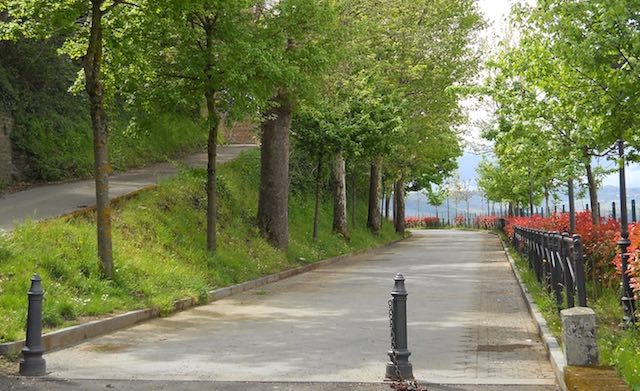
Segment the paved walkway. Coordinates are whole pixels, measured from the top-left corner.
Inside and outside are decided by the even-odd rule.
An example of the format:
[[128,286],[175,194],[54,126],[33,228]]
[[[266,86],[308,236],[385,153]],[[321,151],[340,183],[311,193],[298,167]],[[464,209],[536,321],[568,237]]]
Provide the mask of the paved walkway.
[[[93,179],[76,181],[32,187],[26,190],[8,194],[0,197],[0,231],[12,229],[16,223],[29,218],[39,220],[59,216],[88,206],[95,205],[95,183]],[[156,183],[160,180],[175,175],[178,171],[177,165],[172,163],[161,163],[112,175],[110,179],[110,197],[115,197],[132,192]],[[256,146],[248,145],[219,146],[217,160],[220,164],[236,157],[241,151]],[[206,167],[207,156],[204,152],[181,159],[182,163],[195,167]]]
[[556,390],[552,371],[498,239],[489,233],[441,230],[415,232],[412,238],[389,247],[354,257],[346,261],[165,318],[156,320],[64,350],[45,355],[53,378],[71,379],[76,384],[120,384],[123,388],[153,384],[169,384],[166,389],[237,389],[242,382],[255,382],[247,390],[290,389],[278,382],[325,382],[323,387],[299,389],[338,390],[342,382],[367,383],[350,389],[381,390],[389,341],[387,303],[395,272],[404,272],[408,289],[409,345],[415,376],[421,381],[448,386],[431,386],[429,390]]

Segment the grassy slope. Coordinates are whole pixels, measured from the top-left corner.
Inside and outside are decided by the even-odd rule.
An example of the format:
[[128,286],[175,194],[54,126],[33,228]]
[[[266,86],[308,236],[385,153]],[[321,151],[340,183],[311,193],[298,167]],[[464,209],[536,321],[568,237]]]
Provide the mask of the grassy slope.
[[[617,292],[608,289],[596,300],[592,300],[587,304],[596,312],[597,324],[597,340],[601,364],[615,366],[622,376],[635,390],[640,391],[640,331],[624,331],[619,326],[622,315],[622,311]],[[538,282],[533,271],[528,268],[528,264],[519,254],[510,250],[525,284],[557,340],[561,343],[561,335],[562,327],[559,313],[556,308],[555,300]]]
[[295,195],[290,201],[290,249],[288,254],[276,251],[258,236],[254,221],[256,213],[259,166],[259,155],[253,150],[219,169],[219,251],[213,256],[205,252],[205,218],[206,210],[205,175],[204,170],[186,171],[179,176],[161,184],[159,190],[144,193],[116,208],[113,215],[114,230],[113,234],[116,270],[113,282],[100,279],[96,256],[94,222],[89,218],[77,218],[68,222],[57,220],[22,225],[9,237],[0,239],[0,341],[16,340],[24,336],[26,297],[30,276],[35,270],[41,274],[46,292],[44,321],[48,328],[58,327],[81,316],[101,315],[111,312],[152,306],[169,310],[173,300],[187,296],[204,298],[207,290],[251,279],[298,265],[387,242],[397,237],[390,224],[385,224],[380,237],[374,237],[365,229],[366,202],[359,202],[359,224],[352,232],[352,239],[348,243],[330,233],[331,207],[328,199],[323,202],[319,242],[311,242],[313,195]]

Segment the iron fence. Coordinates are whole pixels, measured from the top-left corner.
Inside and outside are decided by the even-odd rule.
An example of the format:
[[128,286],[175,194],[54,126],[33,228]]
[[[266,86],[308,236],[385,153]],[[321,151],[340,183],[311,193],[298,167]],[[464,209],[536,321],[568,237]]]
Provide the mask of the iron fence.
[[587,307],[587,301],[584,266],[583,246],[581,236],[576,234],[571,236],[567,233],[550,232],[515,226],[512,240],[514,248],[527,259],[529,266],[534,272],[539,282],[543,284],[548,292],[553,292],[558,309],[575,307],[577,295],[577,306]]

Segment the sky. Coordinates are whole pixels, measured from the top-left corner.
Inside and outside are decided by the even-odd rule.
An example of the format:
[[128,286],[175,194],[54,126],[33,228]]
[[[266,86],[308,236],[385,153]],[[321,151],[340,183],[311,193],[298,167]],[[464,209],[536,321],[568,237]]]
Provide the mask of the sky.
[[[465,152],[458,162],[459,166],[458,172],[461,179],[470,181],[475,188],[476,178],[476,168],[481,158],[482,153],[489,148],[486,143],[480,136],[480,129],[491,117],[491,108],[485,105],[478,107],[472,102],[464,102],[468,108],[470,121],[467,127],[465,139],[466,143]],[[489,25],[483,36],[491,46],[504,36],[508,26],[507,19],[512,4],[519,0],[476,0],[480,10],[488,21]],[[640,188],[640,164],[630,164],[627,168],[627,186],[631,188]],[[618,174],[611,174],[603,180],[603,186],[619,186]],[[607,168],[615,167],[615,162],[600,159],[594,163]],[[526,0],[531,3],[535,0]]]

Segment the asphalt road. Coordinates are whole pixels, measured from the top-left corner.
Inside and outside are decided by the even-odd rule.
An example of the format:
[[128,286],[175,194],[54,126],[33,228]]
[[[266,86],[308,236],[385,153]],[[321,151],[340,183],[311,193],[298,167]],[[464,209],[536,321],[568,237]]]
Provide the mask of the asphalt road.
[[[95,184],[93,179],[92,179],[37,186],[21,191],[5,195],[0,197],[0,232],[12,230],[15,224],[28,219],[39,220],[59,216],[89,206],[95,205]],[[160,180],[175,175],[178,171],[178,165],[173,163],[161,163],[117,174],[110,176],[110,197],[115,197],[130,193],[156,183]],[[234,158],[243,150],[255,147],[254,145],[229,145],[218,147],[217,163],[223,163]],[[188,156],[180,161],[183,163],[194,167],[206,167],[207,157],[205,153]]]
[[159,319],[60,351],[45,355],[50,373],[47,380],[51,390],[61,384],[69,389],[102,389],[106,387],[126,390],[133,389],[300,390],[389,389],[382,384],[389,345],[387,302],[395,273],[402,272],[407,279],[409,343],[414,374],[419,381],[431,384],[429,390],[486,390],[556,390],[553,373],[499,241],[490,233],[441,230],[415,232],[413,237],[400,243],[276,283],[165,318]]

